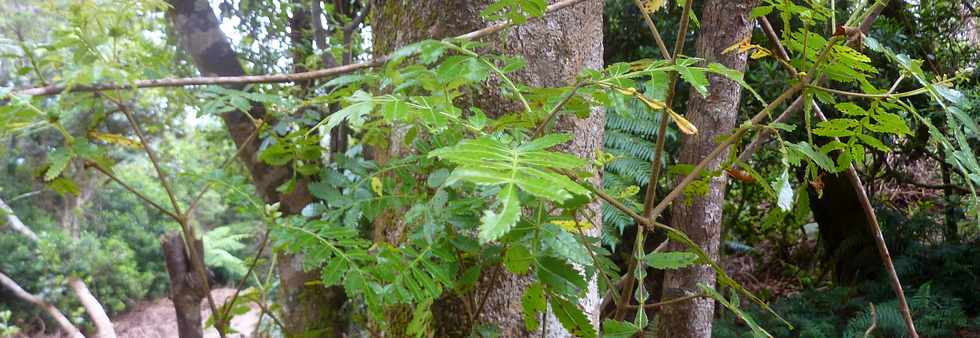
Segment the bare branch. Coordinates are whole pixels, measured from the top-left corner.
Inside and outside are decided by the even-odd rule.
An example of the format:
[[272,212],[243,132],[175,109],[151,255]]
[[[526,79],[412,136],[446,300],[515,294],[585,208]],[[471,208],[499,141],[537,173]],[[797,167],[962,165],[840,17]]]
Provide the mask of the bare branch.
[[[326,78],[352,73],[359,70],[376,67],[383,65],[391,58],[390,54],[373,60],[354,64],[297,73],[242,76],[197,77],[144,80],[137,80],[130,83],[107,83],[88,85],[78,85],[74,86],[56,85],[21,89],[12,91],[13,95],[36,96],[48,96],[66,92],[92,92],[144,88],[177,87],[203,85],[240,85],[262,83],[277,83],[296,82]],[[507,22],[496,24],[455,37],[469,40],[478,39],[498,32],[514,24]],[[551,13],[576,4],[585,0],[565,0],[548,6],[546,13]]]
[[29,293],[22,288],[13,280],[0,271],[0,284],[13,292],[14,295],[23,300],[33,304],[41,308],[50,315],[69,336],[73,338],[86,338],[74,324],[73,324],[55,307],[40,297]]

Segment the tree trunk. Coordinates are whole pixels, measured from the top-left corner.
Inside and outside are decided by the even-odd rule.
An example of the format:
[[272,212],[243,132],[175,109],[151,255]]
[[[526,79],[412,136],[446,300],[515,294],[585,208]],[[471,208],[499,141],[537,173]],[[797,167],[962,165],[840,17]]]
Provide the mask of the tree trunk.
[[14,280],[10,279],[7,275],[0,273],[0,285],[11,290],[15,296],[35,305],[41,308],[51,316],[58,323],[62,330],[72,338],[85,338],[75,325],[70,322],[58,309],[40,297],[29,293],[19,286]]
[[[172,233],[161,239],[161,244],[171,285],[170,292],[175,311],[178,328],[179,338],[199,338],[203,336],[201,312],[201,304],[206,291],[200,283],[201,279],[197,273],[186,250],[182,236],[178,233]],[[198,252],[203,252],[203,244],[201,240],[192,241]]]
[[[284,319],[287,332],[291,334],[303,333],[324,336],[339,336],[343,332],[344,314],[339,310],[347,299],[340,287],[324,288],[313,282],[318,280],[318,273],[304,271],[301,257],[281,254],[278,258],[283,308],[285,312]],[[219,23],[207,0],[168,0],[172,7],[172,18],[175,30],[180,38],[182,47],[191,55],[193,62],[203,76],[239,76],[245,73],[225,34],[220,30]],[[272,167],[261,162],[257,157],[261,138],[251,137],[256,128],[243,111],[230,111],[221,115],[237,147],[242,147],[239,157],[250,173],[257,190],[267,203],[279,203],[286,214],[297,214],[314,199],[307,189],[307,180],[299,179],[293,192],[282,194],[275,189],[293,175],[288,167]],[[254,103],[249,113],[254,117],[261,118],[265,115],[263,106]],[[242,85],[232,88],[241,89]]]
[[[687,104],[687,117],[700,131],[695,135],[683,138],[680,152],[679,163],[696,164],[712,151],[718,139],[730,133],[736,125],[741,89],[737,83],[717,75],[709,75],[710,86],[707,97],[703,97],[692,89]],[[736,70],[744,71],[746,64],[746,54],[737,52],[722,54],[722,50],[751,35],[754,21],[749,19],[749,13],[758,0],[706,0],[701,18],[702,26],[697,43],[697,54],[707,62],[717,62]],[[673,204],[671,224],[683,231],[696,243],[707,252],[712,260],[718,259],[720,232],[727,180],[724,174],[710,179],[708,193],[685,200],[678,200]],[[711,299],[697,298],[690,301],[664,307],[657,320],[659,337],[710,337],[715,302]],[[709,266],[697,266],[685,269],[665,271],[663,299],[667,300],[689,293],[698,293],[697,282],[714,286],[716,277],[714,272]],[[716,170],[727,156],[722,154],[706,168],[705,172]],[[672,241],[667,248],[671,251],[685,250],[684,246]]]
[[[495,53],[522,56],[528,63],[526,68],[511,75],[517,82],[533,86],[571,86],[576,75],[586,68],[602,68],[602,1],[587,1],[509,30],[507,36],[487,39]],[[429,38],[443,38],[468,32],[488,25],[478,13],[493,1],[440,0],[417,2],[408,2],[393,0],[373,0],[374,55],[384,55],[408,44]],[[499,273],[488,268],[476,289],[477,294],[489,293],[487,304],[477,321],[497,325],[505,337],[528,336],[523,324],[520,299],[530,281],[529,277],[513,275],[499,267]],[[563,116],[557,123],[555,130],[569,132],[577,136],[565,150],[585,158],[592,158],[601,147],[604,127],[604,113],[600,108],[586,120]],[[468,334],[473,323],[468,323],[459,300],[443,299],[433,306],[437,336],[456,336]],[[489,115],[498,116],[508,112],[520,111],[520,106],[495,90],[487,90],[467,98]],[[598,323],[599,301],[595,280],[592,280],[586,297],[581,304],[595,325]],[[597,217],[588,220],[596,224],[588,235],[597,235],[602,223],[598,202],[588,206]],[[547,323],[549,337],[569,336],[553,317]],[[600,186],[601,175],[594,175],[592,181]]]

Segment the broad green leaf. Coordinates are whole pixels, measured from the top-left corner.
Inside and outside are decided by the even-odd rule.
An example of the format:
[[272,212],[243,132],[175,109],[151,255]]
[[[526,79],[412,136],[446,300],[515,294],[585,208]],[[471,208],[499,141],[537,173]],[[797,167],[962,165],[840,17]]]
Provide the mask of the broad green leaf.
[[584,338],[593,338],[597,337],[596,332],[588,318],[582,310],[574,303],[559,297],[551,297],[550,302],[553,313],[565,329],[575,337]]
[[504,266],[511,272],[517,274],[523,274],[528,273],[533,262],[534,258],[528,248],[519,244],[514,244],[508,248],[504,257]]
[[693,264],[698,259],[698,255],[688,252],[653,252],[643,257],[646,264],[656,269],[678,269],[687,267]]
[[749,91],[758,101],[763,103],[767,102],[744,80],[744,75],[743,73],[719,63],[710,63],[706,69],[711,72],[721,75],[739,84],[743,88]]
[[551,289],[566,295],[576,295],[580,291],[587,287],[586,281],[582,275],[568,263],[561,259],[549,256],[545,256],[538,259],[536,269],[537,275],[539,280]]

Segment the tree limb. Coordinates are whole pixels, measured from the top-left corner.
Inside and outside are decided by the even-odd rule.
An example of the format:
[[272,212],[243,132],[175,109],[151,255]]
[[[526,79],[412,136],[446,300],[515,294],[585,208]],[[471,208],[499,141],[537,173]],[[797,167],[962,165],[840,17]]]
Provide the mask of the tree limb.
[[86,338],[74,324],[73,324],[55,307],[40,297],[29,293],[22,288],[13,280],[0,271],[0,284],[13,292],[16,297],[33,304],[41,308],[51,316],[59,325],[63,331],[67,332],[70,337],[75,338]]
[[[326,78],[347,74],[364,69],[377,67],[383,65],[391,58],[390,54],[369,61],[353,64],[298,73],[239,76],[194,77],[144,80],[137,80],[130,83],[102,83],[98,84],[69,86],[63,85],[53,85],[15,90],[10,94],[28,96],[50,96],[65,92],[92,92],[144,88],[177,87],[203,85],[240,85],[260,83],[276,83],[295,82]],[[469,40],[478,39],[498,32],[513,25],[510,21],[493,25],[455,37],[457,39],[465,39]],[[551,13],[584,1],[585,0],[565,0],[548,6],[546,13]]]

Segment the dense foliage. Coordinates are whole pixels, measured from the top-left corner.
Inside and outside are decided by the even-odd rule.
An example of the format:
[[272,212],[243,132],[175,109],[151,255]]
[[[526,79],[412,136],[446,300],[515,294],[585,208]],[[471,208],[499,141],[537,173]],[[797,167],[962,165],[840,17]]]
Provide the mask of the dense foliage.
[[[635,279],[640,287],[625,299],[641,304],[667,300],[653,294],[657,271],[704,265],[718,273],[718,285],[701,284],[697,297],[714,298],[725,310],[714,330],[718,336],[861,336],[873,325],[880,336],[901,336],[905,331],[901,308],[880,266],[864,266],[875,277],[852,285],[825,280],[834,252],[799,254],[819,247],[814,201],[823,198],[823,181],[857,167],[869,190],[921,335],[946,336],[977,326],[977,278],[980,165],[976,155],[980,89],[974,69],[978,52],[960,37],[959,20],[940,20],[969,9],[939,1],[884,6],[882,2],[763,1],[752,13],[776,23],[779,42],[757,33],[733,44],[725,53],[749,53],[751,65],[746,74],[694,57],[693,46],[665,59],[640,16],[653,15],[666,43],[693,38],[701,23],[684,3],[609,1],[606,7],[606,67],[585,70],[565,87],[534,87],[514,79],[530,60],[498,53],[480,41],[453,38],[415,42],[392,53],[383,65],[328,79],[311,87],[258,83],[238,90],[221,87],[73,92],[71,87],[194,74],[173,40],[163,2],[113,0],[0,6],[44,12],[50,32],[28,28],[29,15],[2,18],[18,34],[4,35],[0,100],[0,133],[11,141],[0,153],[6,165],[0,192],[16,214],[41,235],[35,243],[14,232],[0,233],[0,270],[67,313],[74,322],[85,322],[83,309],[67,293],[66,278],[83,277],[110,314],[118,314],[142,299],[164,295],[169,287],[159,245],[160,236],[175,231],[204,238],[204,263],[218,273],[215,281],[252,287],[238,302],[256,302],[275,319],[283,304],[276,304],[275,255],[262,260],[265,237],[278,253],[302,254],[305,269],[318,272],[319,283],[345,290],[353,333],[366,334],[402,325],[409,336],[433,335],[435,304],[448,298],[460,299],[474,335],[494,336],[495,328],[477,322],[489,293],[479,292],[480,280],[501,272],[527,276],[530,284],[521,297],[524,326],[533,333],[552,315],[569,333],[581,337],[629,337],[655,324],[655,311],[632,309],[627,319],[592,323],[579,303],[594,295],[620,298],[618,280]],[[234,46],[248,69],[261,74],[318,67],[317,51],[289,49],[289,7],[244,1],[221,3],[218,13],[240,25]],[[708,180],[723,174],[735,177],[727,195],[724,237],[729,253],[776,267],[763,272],[774,280],[793,280],[789,292],[746,278],[724,258],[716,262],[682,232],[662,222],[666,207],[705,193]],[[699,130],[685,118],[684,96],[707,94],[709,77],[724,77],[743,87],[740,124],[717,147],[733,150],[720,169],[676,163],[678,140]],[[240,164],[229,160],[240,152],[221,130],[220,116],[230,111],[246,111],[262,105],[267,115],[251,121],[262,144],[256,159],[269,166],[289,168],[290,177],[275,190],[286,194],[307,188],[315,200],[294,216],[259,198]],[[603,108],[607,112],[603,151],[588,157],[571,153],[572,134],[555,129],[555,119],[586,116]],[[484,10],[484,17],[517,25],[547,14],[545,0],[502,0]],[[0,335],[11,330],[9,323],[28,328],[41,313],[4,295],[0,313]],[[471,97],[486,90],[499,92],[512,103],[504,112],[484,112]],[[687,249],[659,253],[638,232],[639,226]],[[49,98],[21,94],[19,87],[60,84],[69,90]],[[653,218],[641,214],[651,185],[672,196],[654,207]],[[330,129],[351,129],[349,149],[330,149]],[[798,95],[804,99],[801,118],[773,121]],[[747,143],[765,132],[773,140],[754,155],[738,158]],[[360,32],[345,47],[365,58],[370,33]],[[866,36],[856,28],[878,9],[884,14]],[[909,197],[894,191],[915,183],[931,192]],[[664,176],[651,174],[656,153],[666,154]],[[906,177],[927,160],[928,174]],[[683,19],[691,21],[692,33],[675,28]],[[662,132],[667,140],[663,150],[654,141]],[[781,57],[775,44],[785,45],[789,58]],[[344,54],[340,46],[319,53]],[[589,220],[603,219],[601,230]]]

